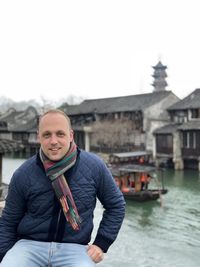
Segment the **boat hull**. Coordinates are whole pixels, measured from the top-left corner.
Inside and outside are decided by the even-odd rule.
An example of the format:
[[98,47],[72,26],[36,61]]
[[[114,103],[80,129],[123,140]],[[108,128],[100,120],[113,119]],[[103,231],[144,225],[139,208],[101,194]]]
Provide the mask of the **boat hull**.
[[161,195],[165,194],[169,191],[167,189],[163,189],[159,190],[156,189],[152,190],[146,190],[138,192],[123,192],[125,199],[130,200],[136,201],[139,202],[143,202],[148,201],[155,200],[159,199]]

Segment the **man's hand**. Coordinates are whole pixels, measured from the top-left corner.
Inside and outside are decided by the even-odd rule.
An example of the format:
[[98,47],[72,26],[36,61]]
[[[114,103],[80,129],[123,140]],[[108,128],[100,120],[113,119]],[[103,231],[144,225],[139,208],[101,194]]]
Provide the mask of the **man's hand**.
[[104,256],[104,254],[101,248],[95,245],[89,245],[88,248],[87,253],[88,251],[88,254],[95,263],[98,263],[103,260]]

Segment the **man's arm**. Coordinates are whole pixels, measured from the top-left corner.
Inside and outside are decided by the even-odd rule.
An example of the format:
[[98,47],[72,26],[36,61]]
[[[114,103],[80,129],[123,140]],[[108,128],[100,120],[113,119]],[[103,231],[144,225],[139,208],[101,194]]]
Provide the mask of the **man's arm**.
[[99,226],[96,237],[93,244],[101,248],[103,252],[107,252],[107,251],[110,246],[115,240],[121,227],[125,214],[125,201],[122,193],[118,187],[117,187],[116,183],[113,178],[110,171],[108,170],[106,166],[103,166],[101,173],[101,179],[99,184],[98,193],[98,198],[103,206],[104,210],[102,219]]
[[13,176],[10,183],[4,209],[3,208],[2,214],[0,218],[0,262],[4,256],[9,249],[16,243],[17,239],[17,228],[20,221],[23,216],[25,211],[26,205],[25,198],[24,200],[22,189],[21,191],[20,186],[17,182],[17,178],[14,174]]

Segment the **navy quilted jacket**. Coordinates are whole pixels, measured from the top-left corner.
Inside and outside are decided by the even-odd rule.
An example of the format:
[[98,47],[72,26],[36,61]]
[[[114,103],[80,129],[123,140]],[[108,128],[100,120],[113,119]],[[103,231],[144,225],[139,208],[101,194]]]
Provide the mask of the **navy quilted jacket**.
[[72,168],[65,173],[65,176],[71,189],[77,208],[82,219],[81,228],[79,231],[74,231],[66,220],[56,198],[49,179],[46,175],[38,154],[25,162],[14,173],[9,186],[9,190],[4,210],[0,219],[0,261],[8,250],[13,246],[18,239],[28,239],[41,241],[68,242],[82,244],[89,244],[93,227],[93,214],[96,204],[96,199],[99,199],[104,209],[103,216],[94,243],[100,247],[105,253],[116,238],[124,217],[125,211],[125,202],[122,194],[116,185],[112,176],[102,160],[95,155],[81,150],[79,151],[76,163]]

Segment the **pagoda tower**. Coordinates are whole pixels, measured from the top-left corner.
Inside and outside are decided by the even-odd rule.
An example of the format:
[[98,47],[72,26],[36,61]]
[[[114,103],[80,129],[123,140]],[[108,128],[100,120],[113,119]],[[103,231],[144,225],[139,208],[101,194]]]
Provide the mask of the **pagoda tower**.
[[167,66],[164,66],[161,62],[160,60],[157,65],[153,66],[154,72],[152,76],[153,78],[154,76],[154,81],[152,85],[154,88],[154,90],[152,91],[157,92],[164,91],[166,90],[166,86],[168,85],[165,79],[166,79],[167,75],[165,70],[167,69]]

